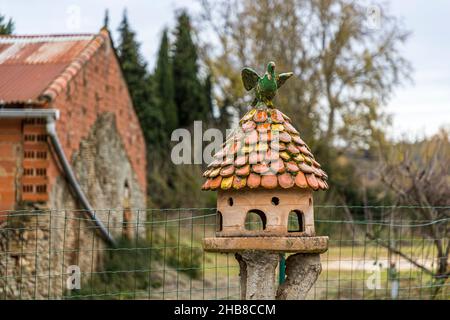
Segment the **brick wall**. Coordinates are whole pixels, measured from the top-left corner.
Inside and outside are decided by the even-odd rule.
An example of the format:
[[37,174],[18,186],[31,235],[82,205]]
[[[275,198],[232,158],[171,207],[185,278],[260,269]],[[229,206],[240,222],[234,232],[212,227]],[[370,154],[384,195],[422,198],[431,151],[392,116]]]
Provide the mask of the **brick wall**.
[[[62,114],[56,125],[59,137],[67,157],[71,161],[81,142],[88,134],[99,115],[106,112],[114,112],[118,131],[143,193],[146,194],[146,154],[144,138],[124,80],[117,59],[109,41],[106,41],[68,85],[65,91],[58,95],[49,107],[59,109]],[[49,169],[50,189],[59,173],[55,166]]]
[[20,190],[16,190],[16,183],[19,178],[22,161],[22,124],[21,120],[1,119],[0,122],[0,200],[0,210],[9,210],[14,209],[16,201],[18,198]]
[[47,169],[51,160],[50,150],[47,141],[47,137],[45,125],[45,119],[25,119],[22,121],[23,157],[21,177],[21,195],[20,199],[23,201],[38,202],[43,202],[48,201],[48,186]]

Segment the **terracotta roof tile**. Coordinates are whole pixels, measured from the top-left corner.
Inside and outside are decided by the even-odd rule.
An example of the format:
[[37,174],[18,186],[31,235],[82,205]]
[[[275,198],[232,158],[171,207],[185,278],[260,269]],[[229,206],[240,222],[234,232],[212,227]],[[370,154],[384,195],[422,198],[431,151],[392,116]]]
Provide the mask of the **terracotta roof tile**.
[[233,188],[236,189],[240,189],[246,187],[247,183],[246,178],[244,177],[235,176],[233,180]]
[[214,161],[210,163],[204,175],[207,179],[203,186],[204,190],[228,189],[257,188],[273,189],[278,187],[285,188],[309,188],[315,190],[328,190],[327,175],[321,168],[311,151],[292,124],[290,118],[277,109],[252,109],[241,119],[239,128],[233,134],[228,137],[227,141],[219,152],[215,154]]
[[277,187],[278,185],[278,180],[276,175],[274,174],[270,174],[266,175],[263,175],[261,179],[261,186],[264,188],[269,189],[273,189]]
[[305,174],[304,173],[300,171],[301,172],[298,172],[295,179],[295,183],[297,187],[303,188],[307,188],[308,186],[308,185]]
[[247,179],[247,186],[251,188],[256,188],[260,186],[261,178],[262,177],[258,174],[252,173],[251,172]]

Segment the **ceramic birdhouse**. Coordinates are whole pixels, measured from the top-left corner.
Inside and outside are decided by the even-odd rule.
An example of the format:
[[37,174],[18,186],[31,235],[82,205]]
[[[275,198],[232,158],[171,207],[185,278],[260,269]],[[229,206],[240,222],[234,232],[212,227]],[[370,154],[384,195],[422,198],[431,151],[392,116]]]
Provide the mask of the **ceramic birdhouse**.
[[[216,237],[205,239],[204,244],[205,250],[213,251],[265,250],[288,252],[322,252],[327,249],[328,237],[316,237],[314,224],[313,191],[328,189],[327,175],[293,125],[291,119],[279,110],[273,108],[271,102],[256,101],[255,106],[240,120],[238,128],[228,137],[221,150],[215,154],[213,161],[204,173],[206,180],[202,189],[218,192],[217,203],[217,222]],[[272,78],[276,81],[280,79],[273,73]],[[253,87],[247,83],[246,88]],[[243,73],[244,85],[246,80]]]

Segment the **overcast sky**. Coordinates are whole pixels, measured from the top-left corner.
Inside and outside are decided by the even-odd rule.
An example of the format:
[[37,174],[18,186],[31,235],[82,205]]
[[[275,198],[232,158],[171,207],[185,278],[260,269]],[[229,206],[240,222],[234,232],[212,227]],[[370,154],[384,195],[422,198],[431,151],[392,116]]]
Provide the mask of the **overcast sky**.
[[[412,35],[404,49],[404,55],[412,62],[414,69],[413,77],[414,82],[396,90],[395,96],[387,107],[387,111],[393,115],[394,125],[389,134],[393,137],[403,136],[416,137],[433,134],[442,126],[450,127],[450,1],[444,0],[396,0],[389,3],[391,13],[401,18],[406,28],[412,31]],[[110,27],[114,32],[120,21],[123,9],[127,8],[130,22],[137,33],[138,39],[142,44],[142,52],[146,59],[153,66],[161,32],[164,27],[174,27],[174,10],[187,7],[191,12],[199,9],[195,1],[183,0],[162,0],[158,1],[130,0],[73,0],[69,1],[63,0],[56,1],[44,0],[37,1],[13,0],[0,0],[0,13],[14,18],[17,34],[96,32],[101,28],[105,9],[109,7],[110,17]]]

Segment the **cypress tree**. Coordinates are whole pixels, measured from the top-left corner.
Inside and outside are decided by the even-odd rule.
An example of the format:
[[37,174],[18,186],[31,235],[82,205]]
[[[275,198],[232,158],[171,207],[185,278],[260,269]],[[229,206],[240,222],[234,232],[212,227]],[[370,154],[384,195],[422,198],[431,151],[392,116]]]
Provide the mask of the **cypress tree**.
[[14,31],[14,23],[11,18],[7,21],[6,20],[5,16],[4,16],[0,14],[0,35],[9,35],[13,33]]
[[170,138],[165,132],[166,126],[163,113],[160,107],[161,104],[158,95],[157,85],[155,80],[154,75],[148,75],[146,82],[146,93],[144,97],[147,101],[145,113],[145,124],[143,128],[145,134],[147,138],[147,143],[150,147],[155,149],[155,155],[159,157],[161,153],[161,148],[166,147],[168,142]]
[[126,9],[123,13],[123,17],[118,29],[119,35],[118,56],[122,67],[123,73],[129,89],[134,106],[138,114],[140,114],[145,105],[145,101],[143,99],[145,95],[146,88],[145,79],[147,75],[146,65],[139,52],[140,45],[135,38],[136,37],[135,32],[131,29],[129,24]]
[[178,118],[177,111],[174,99],[174,92],[173,73],[172,64],[169,55],[169,47],[170,47],[167,30],[164,30],[162,36],[154,78],[156,83],[157,91],[159,96],[160,108],[164,117],[165,127],[169,137],[172,131],[178,127]]
[[161,132],[164,128],[163,117],[158,107],[159,103],[157,97],[153,77],[149,76],[146,69],[146,64],[139,52],[140,45],[136,40],[135,32],[131,28],[129,24],[126,11],[124,11],[122,20],[118,28],[119,34],[118,56],[122,68],[123,74],[127,84],[135,110],[140,122],[147,144],[153,147],[157,147],[163,142],[164,136],[161,136]]
[[203,85],[198,77],[198,58],[197,49],[192,39],[192,32],[190,18],[184,10],[177,18],[177,25],[175,31],[175,35],[176,39],[174,44],[173,69],[175,94],[174,94],[176,106],[178,111],[179,122],[180,126],[190,126],[194,120],[207,120],[208,114],[204,112],[207,108]]
[[103,27],[103,28],[108,29],[109,27],[109,9],[106,9],[104,14]]

